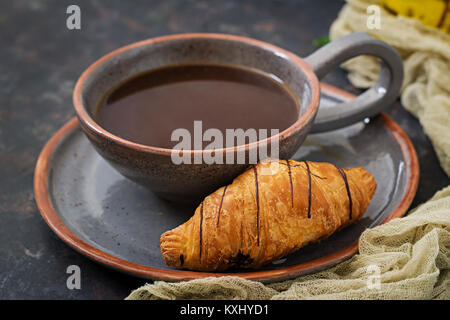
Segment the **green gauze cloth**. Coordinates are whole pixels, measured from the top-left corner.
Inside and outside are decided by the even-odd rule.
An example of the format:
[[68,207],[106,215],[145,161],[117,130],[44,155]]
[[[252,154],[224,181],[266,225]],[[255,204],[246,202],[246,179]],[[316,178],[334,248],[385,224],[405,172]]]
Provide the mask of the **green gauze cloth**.
[[[317,273],[278,283],[265,284],[236,277],[216,277],[176,283],[158,282],[148,284],[132,292],[126,299],[450,299],[450,186],[438,193],[426,203],[411,212],[407,217],[396,219],[372,229],[367,229],[360,237],[358,254],[330,269]],[[444,32],[423,26],[419,21],[394,15],[382,9],[381,0],[348,0],[330,30],[330,37],[334,39],[352,32],[364,31],[396,48],[404,59],[405,77],[401,94],[402,104],[420,120],[426,134],[430,137],[443,169],[450,175],[450,36]],[[343,65],[349,70],[349,79],[353,85],[363,88],[370,86],[378,77],[379,63],[375,58],[365,56],[352,59]],[[372,30],[367,29],[367,7],[371,4],[379,4],[381,9],[381,28]]]
[[[347,2],[330,28],[330,38],[335,39],[351,33],[363,31],[391,45],[399,52],[403,59],[405,76],[401,93],[401,102],[405,108],[418,118],[425,132],[431,141],[444,171],[450,176],[450,35],[442,31],[425,26],[418,20],[395,15],[383,8],[381,0],[347,0]],[[361,56],[350,60],[342,65],[349,71],[348,78],[353,85],[360,88],[370,87],[378,78],[379,68],[379,62],[375,57]],[[371,5],[377,5],[380,9],[380,29],[367,27],[368,15],[367,8]]]
[[266,284],[231,276],[213,277],[183,282],[173,283],[157,281],[153,284],[147,284],[133,291],[126,299],[296,299],[450,299],[450,186],[434,194],[432,199],[413,210],[406,217],[394,219],[385,224],[364,231],[359,240],[359,253],[334,267],[317,273],[278,283]]

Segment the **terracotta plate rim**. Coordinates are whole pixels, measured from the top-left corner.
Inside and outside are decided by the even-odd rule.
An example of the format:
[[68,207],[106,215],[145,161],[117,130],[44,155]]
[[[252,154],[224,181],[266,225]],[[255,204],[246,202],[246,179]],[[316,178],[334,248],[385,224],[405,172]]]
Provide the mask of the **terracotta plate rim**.
[[[351,245],[330,255],[297,265],[273,270],[253,271],[242,273],[215,273],[178,270],[171,270],[145,266],[137,264],[121,259],[92,246],[75,235],[61,220],[52,203],[48,186],[48,179],[50,171],[50,165],[53,152],[61,140],[79,126],[78,118],[74,117],[58,130],[42,149],[37,161],[34,174],[34,190],[36,203],[43,218],[56,235],[72,248],[91,259],[109,267],[132,275],[154,280],[177,281],[190,280],[207,277],[238,276],[246,279],[267,282],[280,281],[327,268],[349,258],[358,252],[358,241]],[[417,190],[419,177],[419,165],[416,152],[409,138],[397,123],[384,113],[380,113],[380,117],[400,146],[406,165],[409,176],[405,193],[399,204],[382,223],[386,222],[392,219],[401,217],[405,214],[411,203]],[[356,97],[352,94],[327,84],[321,83],[321,87],[327,94],[347,101]]]

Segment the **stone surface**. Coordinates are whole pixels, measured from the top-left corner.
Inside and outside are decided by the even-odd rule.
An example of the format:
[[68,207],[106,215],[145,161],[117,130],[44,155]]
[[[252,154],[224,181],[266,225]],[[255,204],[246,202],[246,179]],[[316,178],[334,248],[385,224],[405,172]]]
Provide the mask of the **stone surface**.
[[[330,23],[334,20],[343,2],[334,0],[309,1],[269,0],[248,2],[234,1],[99,1],[20,0],[3,2],[0,12],[0,238],[0,299],[122,299],[133,289],[143,284],[144,280],[110,270],[91,261],[68,247],[53,233],[42,219],[34,202],[33,187],[33,174],[35,162],[41,149],[54,132],[74,115],[71,98],[73,86],[81,72],[95,60],[115,48],[140,40],[165,34],[189,32],[216,32],[243,35],[269,42],[304,56],[314,51],[313,40],[327,34]],[[450,180],[441,169],[431,145],[417,120],[397,102],[387,111],[409,135],[418,153],[421,171],[419,188],[412,207],[430,198],[437,190],[450,184]],[[70,31],[66,27],[66,7],[77,3],[81,9],[81,30]],[[78,265],[81,269],[81,290],[69,290],[66,285],[68,275],[65,270],[71,265]],[[342,70],[337,70],[323,80],[352,92],[359,92],[348,83]]]

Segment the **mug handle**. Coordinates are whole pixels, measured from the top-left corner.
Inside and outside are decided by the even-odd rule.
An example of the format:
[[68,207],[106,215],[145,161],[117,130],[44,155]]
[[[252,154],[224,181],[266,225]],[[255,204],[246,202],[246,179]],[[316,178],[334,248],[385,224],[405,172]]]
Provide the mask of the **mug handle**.
[[403,79],[403,65],[401,57],[396,50],[387,44],[374,38],[363,32],[348,35],[337,39],[316,51],[304,59],[312,68],[314,72],[319,79],[323,77],[330,71],[347,60],[360,55],[370,55],[381,59],[381,67],[378,80],[372,87],[351,101],[338,104],[330,108],[319,110],[311,132],[315,133],[333,130],[358,122],[367,117],[371,117],[378,113],[395,101],[399,94]]

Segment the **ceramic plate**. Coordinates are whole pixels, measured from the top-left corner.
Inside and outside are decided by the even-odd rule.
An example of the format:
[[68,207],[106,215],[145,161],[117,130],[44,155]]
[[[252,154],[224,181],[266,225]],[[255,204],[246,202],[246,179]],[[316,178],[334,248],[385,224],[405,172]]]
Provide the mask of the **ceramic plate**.
[[[374,175],[378,185],[377,190],[363,218],[358,222],[336,233],[326,240],[305,247],[281,259],[256,270],[233,270],[226,273],[210,273],[179,270],[167,266],[163,261],[159,245],[160,234],[185,222],[193,213],[196,206],[175,204],[158,198],[145,188],[130,181],[120,175],[98,155],[80,129],[76,118],[72,119],[51,138],[44,148],[36,165],[34,185],[37,204],[44,219],[53,231],[71,247],[99,263],[130,274],[150,279],[177,280],[188,280],[207,276],[236,275],[249,279],[267,282],[286,279],[327,268],[354,255],[358,249],[358,239],[363,231],[404,214],[408,208],[417,190],[419,170],[416,153],[409,139],[399,126],[384,113],[376,117],[340,130],[321,134],[310,135],[292,159],[330,162],[344,168],[363,166]],[[337,102],[352,99],[353,95],[323,84],[322,89],[321,108],[332,108]]]

